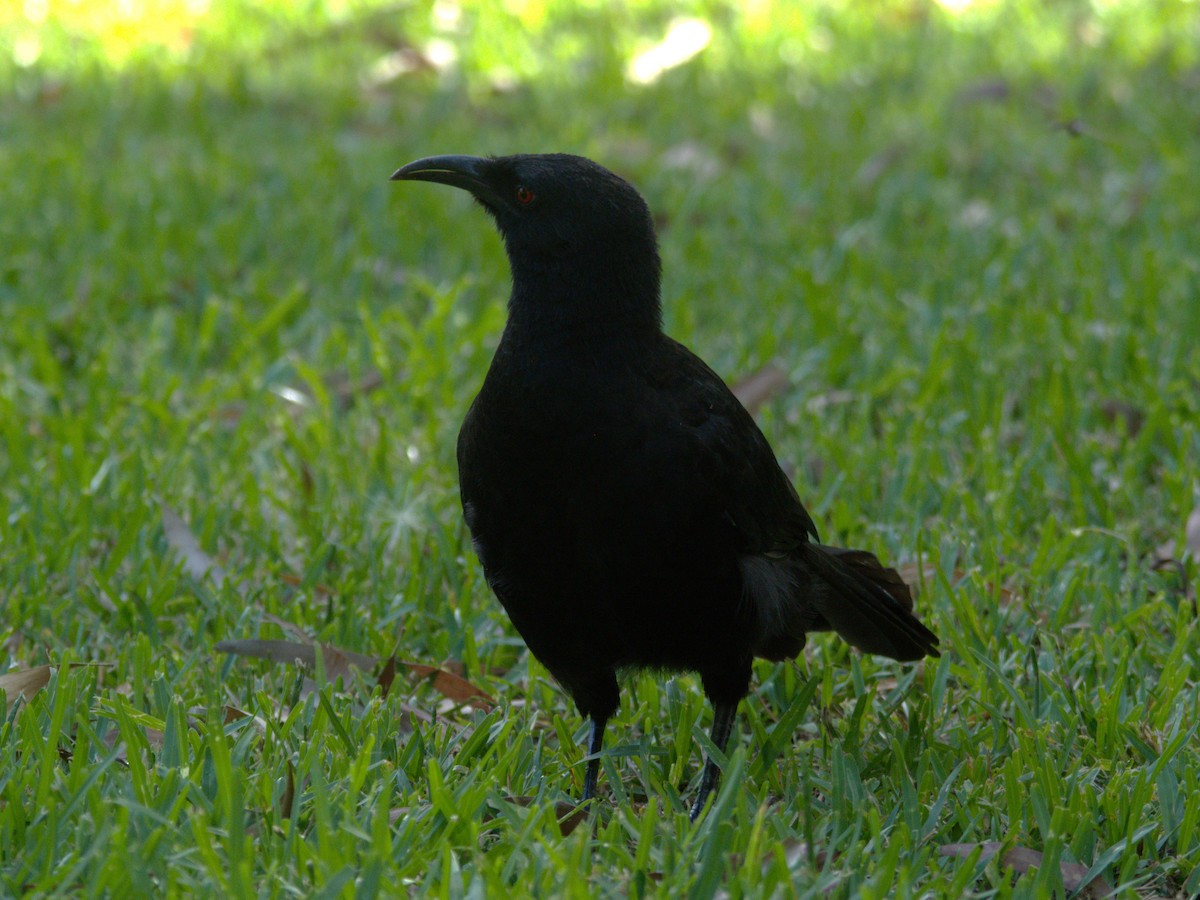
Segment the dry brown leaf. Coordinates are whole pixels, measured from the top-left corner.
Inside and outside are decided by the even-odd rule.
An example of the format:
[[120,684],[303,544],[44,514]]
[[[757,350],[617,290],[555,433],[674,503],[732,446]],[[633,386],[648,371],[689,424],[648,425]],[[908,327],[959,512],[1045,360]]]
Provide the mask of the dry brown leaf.
[[788,384],[787,374],[775,364],[767,364],[754,373],[733,385],[731,389],[734,395],[751,414],[755,413],[763,403],[778,393]]
[[181,558],[184,572],[196,581],[202,581],[206,576],[212,579],[214,586],[220,588],[228,578],[225,570],[209,555],[201,548],[198,540],[184,519],[164,503],[161,508],[163,528],[168,546]]
[[285,633],[290,635],[296,640],[302,643],[309,644],[314,644],[317,642],[309,636],[301,627],[269,612],[263,612],[262,616],[264,620],[280,627]]
[[792,868],[803,862],[807,862],[811,859],[814,866],[824,867],[827,856],[825,851],[819,849],[810,854],[809,845],[805,842],[794,839],[790,839],[783,842],[783,848],[788,867]]
[[[578,806],[567,802],[560,801],[555,803],[555,815],[558,821],[561,833],[564,837],[570,834],[586,819],[588,807],[582,805]],[[507,802],[517,806],[527,808],[533,805],[537,798],[530,796],[505,797]]]
[[209,415],[220,424],[228,426],[233,426],[239,423],[243,416],[245,411],[245,402],[233,402],[219,407]]
[[[5,693],[6,701],[11,703],[16,697],[23,695],[28,700],[47,685],[51,675],[58,666],[42,665],[30,669],[13,671],[0,675],[0,692]],[[69,669],[96,667],[101,668],[108,668],[111,664],[99,663],[71,663]]]
[[290,664],[298,662],[310,666],[315,664],[315,647],[310,643],[278,640],[244,639],[217,642],[215,648],[218,652],[269,659],[275,662]]
[[1083,120],[1076,118],[1064,120],[1057,123],[1053,126],[1055,130],[1062,130],[1072,137],[1079,137],[1092,134],[1090,127]]
[[377,679],[377,684],[381,689],[381,693],[384,698],[387,698],[394,680],[396,671],[396,658],[393,653],[385,662]]
[[[1059,866],[1064,888],[1069,892],[1079,892],[1077,896],[1099,898],[1111,896],[1114,892],[1112,887],[1099,875],[1085,884],[1084,880],[1090,867],[1077,863],[1061,862]],[[1044,853],[1017,845],[1005,853],[1001,861],[1001,868],[1010,868],[1019,875],[1043,865]],[[943,845],[939,850],[941,856],[965,858],[980,849],[980,860],[990,860],[1005,846],[1000,842],[983,842],[979,843],[963,843]]]
[[348,682],[351,674],[351,668],[357,668],[372,672],[380,661],[376,658],[324,644],[320,647],[324,656],[323,661],[328,679],[334,679],[341,676]]
[[[303,578],[289,573],[283,573],[279,576],[280,580],[291,587],[301,587],[303,584]],[[314,584],[310,588],[315,595],[328,597],[333,594],[333,590],[327,586],[319,582]]]
[[1136,436],[1142,428],[1145,420],[1145,411],[1131,403],[1114,398],[1102,402],[1099,408],[1102,415],[1109,424],[1114,424],[1121,420],[1124,424],[1126,434],[1130,437]]
[[902,144],[896,143],[876,153],[862,163],[854,176],[854,180],[857,185],[864,188],[870,188],[886,172],[906,154],[907,148]]
[[[245,719],[250,719],[252,724],[260,734],[266,734],[267,724],[263,718],[252,714],[239,708],[227,704],[222,706],[222,716],[224,726]],[[193,706],[188,709],[188,727],[198,733],[202,733],[203,725],[208,719],[208,709],[203,706]]]
[[996,78],[981,81],[965,87],[958,92],[955,97],[956,102],[962,104],[971,104],[983,102],[999,102],[1008,99],[1011,93],[1011,87],[1005,79]]
[[[418,708],[407,703],[401,703],[400,708],[401,712],[407,714],[410,719],[415,719],[423,723],[428,724],[433,722],[433,715],[425,710]],[[402,717],[397,726],[401,733],[410,733],[414,730],[411,721],[406,722]]]
[[813,397],[806,402],[806,409],[812,413],[819,413],[828,407],[852,402],[858,398],[859,394],[851,390],[845,389],[835,389]]
[[349,408],[357,397],[366,395],[380,388],[385,383],[382,373],[375,369],[369,369],[357,380],[352,379],[349,373],[344,370],[328,373],[324,379],[326,388],[333,397],[339,410],[344,411]]
[[42,665],[31,669],[14,671],[0,675],[0,692],[4,693],[8,702],[22,695],[28,700],[48,684],[53,667],[48,665]]
[[422,677],[432,677],[433,687],[445,697],[459,703],[469,703],[482,709],[489,709],[495,705],[495,700],[484,691],[465,679],[438,667],[415,662],[399,661],[400,665],[407,667],[412,673]]
[[294,769],[290,759],[286,767],[286,778],[284,791],[280,800],[280,808],[281,818],[285,819],[290,819],[292,815],[295,791],[295,784]]
[[1176,538],[1169,539],[1157,547],[1154,553],[1152,567],[1157,569],[1184,562],[1190,557],[1194,560],[1200,561],[1200,505],[1190,513],[1185,526],[1185,539],[1182,548],[1179,547]]
[[1185,526],[1185,540],[1181,549],[1175,539],[1166,541],[1155,550],[1151,561],[1151,569],[1157,571],[1168,569],[1175,570],[1181,582],[1174,590],[1191,604],[1195,614],[1200,615],[1200,604],[1198,604],[1194,581],[1189,578],[1190,561],[1200,562],[1200,505],[1190,513]]
[[907,583],[914,598],[918,595],[922,585],[936,580],[938,571],[936,567],[930,564],[924,565],[914,562],[910,562],[898,567],[897,571],[901,578]]
[[221,641],[214,648],[219,652],[267,659],[278,663],[289,664],[299,663],[311,668],[317,665],[317,653],[321,653],[327,677],[332,681],[340,676],[349,679],[351,667],[370,671],[379,663],[376,658],[324,644],[303,643],[296,641],[253,639]]

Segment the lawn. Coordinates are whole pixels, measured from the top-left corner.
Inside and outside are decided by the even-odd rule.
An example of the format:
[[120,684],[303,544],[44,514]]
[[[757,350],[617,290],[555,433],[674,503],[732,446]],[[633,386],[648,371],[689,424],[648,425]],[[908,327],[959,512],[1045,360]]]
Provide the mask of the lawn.
[[[1200,894],[1200,636],[1200,4],[1193,2],[884,2],[628,3],[129,0],[121,4],[24,0],[0,12],[0,895],[159,896],[895,896],[1186,896]],[[395,167],[425,154],[541,151],[587,154],[637,183],[660,222],[666,326],[732,383],[763,370],[782,373],[756,413],[827,541],[875,549],[919,586],[918,612],[942,637],[943,657],[904,667],[818,635],[795,665],[758,664],[710,814],[688,823],[710,715],[694,676],[630,675],[603,760],[599,810],[559,823],[582,786],[585,724],[517,637],[488,590],[460,517],[453,440],[503,327],[508,265],[490,222],[460,192],[386,180]]]

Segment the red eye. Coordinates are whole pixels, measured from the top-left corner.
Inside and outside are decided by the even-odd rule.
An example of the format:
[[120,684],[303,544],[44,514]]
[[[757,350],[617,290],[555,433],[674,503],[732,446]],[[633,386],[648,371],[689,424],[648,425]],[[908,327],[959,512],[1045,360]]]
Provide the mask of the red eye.
[[516,190],[516,198],[518,203],[522,205],[527,205],[533,202],[535,195],[533,191],[523,186],[519,186]]

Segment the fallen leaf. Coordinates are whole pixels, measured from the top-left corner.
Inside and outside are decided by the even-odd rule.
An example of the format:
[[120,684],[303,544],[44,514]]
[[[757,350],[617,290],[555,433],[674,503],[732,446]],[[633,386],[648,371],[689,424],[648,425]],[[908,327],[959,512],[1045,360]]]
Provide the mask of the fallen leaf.
[[831,406],[852,402],[859,396],[856,392],[846,389],[835,389],[813,397],[806,402],[806,409],[812,413],[818,413]]
[[316,641],[312,638],[299,626],[271,613],[264,611],[262,615],[264,620],[278,626],[286,633],[290,635],[298,641],[307,644],[316,644]]
[[765,401],[777,394],[788,384],[787,374],[775,364],[767,364],[751,375],[737,382],[731,389],[734,395],[751,414],[755,413]]
[[[42,665],[30,669],[13,671],[0,675],[0,692],[5,693],[6,701],[10,702],[22,694],[27,701],[47,685],[51,675],[58,666]],[[93,667],[108,668],[111,664],[99,663],[71,663],[68,668],[73,669]]]
[[369,671],[373,670],[379,662],[376,658],[337,648],[330,645],[320,645],[323,658],[322,661],[328,678],[335,681],[339,676],[348,683],[350,679],[351,667]]
[[[1078,863],[1062,862],[1059,866],[1064,888],[1077,896],[1098,898],[1111,896],[1115,891],[1103,878],[1097,876],[1085,883],[1084,879],[1089,871],[1089,867]],[[1006,851],[1000,863],[1001,868],[1010,868],[1018,874],[1023,874],[1042,865],[1045,854],[1029,848],[1018,846]],[[941,856],[967,858],[977,850],[981,851],[979,859],[986,861],[995,856],[1005,845],[1000,842],[985,842],[981,843],[963,843],[943,845],[939,850]]]
[[281,818],[285,819],[290,819],[292,815],[295,789],[294,767],[289,759],[286,766],[286,778],[284,791],[280,800],[280,808]]
[[1190,562],[1200,563],[1200,505],[1190,513],[1185,526],[1185,538],[1183,546],[1179,549],[1176,538],[1166,541],[1155,550],[1151,563],[1152,570],[1172,569],[1177,573],[1180,579],[1179,593],[1191,602],[1194,611],[1200,614],[1200,605],[1198,605],[1193,579],[1189,578]]
[[325,387],[339,410],[346,411],[358,397],[371,393],[383,386],[385,382],[382,372],[372,368],[365,371],[359,378],[355,379],[345,370],[338,370],[328,373],[323,379]]
[[0,692],[4,693],[8,702],[22,695],[28,700],[48,684],[53,667],[48,665],[44,665],[29,669],[6,673],[0,676]]
[[1136,436],[1144,426],[1145,414],[1143,410],[1131,403],[1117,399],[1110,399],[1101,403],[1099,410],[1109,424],[1114,424],[1119,420],[1123,422],[1126,433],[1131,438]]
[[[291,573],[283,573],[279,576],[280,580],[291,587],[301,587],[304,583],[304,579]],[[333,594],[333,590],[327,586],[319,582],[309,586],[315,595],[327,597]]]
[[387,698],[395,678],[396,666],[396,658],[393,653],[385,662],[381,670],[377,680],[377,684],[381,689],[381,693],[384,698]]
[[[567,802],[560,801],[555,803],[555,813],[562,836],[570,835],[586,818],[589,807],[581,805],[577,806]],[[537,798],[530,796],[517,796],[504,799],[511,804],[525,808],[531,807],[535,803]]]
[[1055,124],[1054,128],[1065,132],[1072,137],[1080,137],[1086,134],[1090,134],[1092,130],[1081,120],[1077,118],[1061,121]]
[[254,718],[256,723],[261,722],[265,725],[265,722],[258,717],[236,707],[227,704],[223,706],[224,718],[224,724],[227,725],[244,718]]
[[[433,715],[426,711],[406,703],[401,703],[400,708],[401,712],[407,714],[410,720],[415,719],[425,724],[429,724],[433,722]],[[402,717],[397,725],[397,729],[402,733],[411,733],[414,729],[411,721],[407,721]]]
[[[810,855],[808,842],[791,839],[784,841],[782,846],[787,864],[791,868],[802,862],[808,862]],[[818,866],[823,866],[825,854],[818,850],[814,857],[813,862]]]
[[399,661],[399,665],[407,667],[412,673],[424,678],[431,677],[433,687],[444,696],[459,703],[468,703],[486,710],[495,705],[495,700],[481,689],[459,676],[434,666],[415,662]]
[[555,807],[561,834],[565,837],[573,832],[586,817],[587,813],[586,808],[577,808],[568,803],[558,802]]
[[324,644],[304,643],[296,641],[252,639],[220,641],[215,648],[218,652],[266,659],[283,664],[299,663],[311,668],[317,667],[317,653],[321,654],[327,677],[332,681],[341,676],[348,680],[351,667],[369,671],[379,663],[376,658]]
[[169,547],[178,555],[183,563],[183,570],[190,577],[197,581],[202,581],[206,576],[210,578],[215,586],[220,588],[228,578],[225,570],[201,548],[198,540],[184,519],[163,503],[161,508],[164,533]]
[[1011,93],[1011,87],[1005,79],[997,78],[981,81],[963,88],[957,93],[955,99],[957,103],[968,104],[984,102],[1000,102],[1008,99]]
[[219,407],[210,413],[210,417],[214,419],[219,423],[226,426],[234,426],[240,422],[245,412],[245,402],[233,402]]
[[897,163],[907,153],[907,148],[902,144],[896,143],[876,153],[861,164],[854,177],[854,181],[859,187],[868,188],[875,184],[883,174]]

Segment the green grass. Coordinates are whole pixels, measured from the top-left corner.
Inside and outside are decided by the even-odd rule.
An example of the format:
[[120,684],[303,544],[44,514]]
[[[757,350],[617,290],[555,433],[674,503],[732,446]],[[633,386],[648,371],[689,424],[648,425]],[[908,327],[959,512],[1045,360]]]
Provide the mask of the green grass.
[[[1156,569],[1156,548],[1169,541],[1180,557],[1200,461],[1200,6],[1194,3],[982,3],[959,16],[920,2],[688,6],[714,29],[704,53],[645,87],[625,80],[627,62],[663,35],[674,14],[665,2],[475,7],[328,2],[131,6],[127,20],[101,5],[12,4],[0,24],[0,668],[57,667],[44,690],[0,705],[0,894],[307,896],[436,895],[1066,896],[1076,862],[1125,893],[1200,893],[1200,760],[1195,563]],[[710,716],[694,677],[629,677],[603,762],[604,805],[588,826],[560,835],[555,804],[579,795],[584,725],[499,612],[466,540],[456,497],[453,438],[502,326],[507,264],[487,218],[452,191],[386,182],[395,166],[427,153],[583,152],[630,177],[660,216],[667,326],[732,381],[772,361],[790,376],[758,417],[825,534],[923,572],[918,607],[942,637],[944,656],[914,669],[862,656],[819,636],[795,666],[759,664],[712,812],[695,827],[686,820]],[[456,666],[499,705],[467,710],[401,672],[385,698],[372,671],[346,677],[216,652],[219,641],[292,638],[278,619],[325,643],[377,657]],[[188,575],[163,530],[162,506],[179,512],[226,579]],[[406,50],[436,40],[457,53],[451,67],[384,78]],[[956,856],[941,848],[987,841],[1044,854],[1038,867]]]

